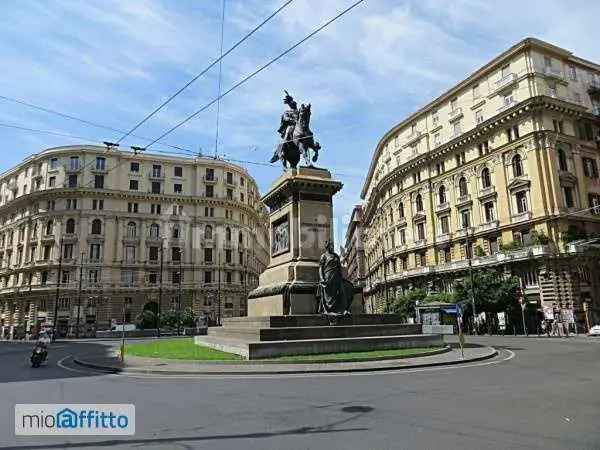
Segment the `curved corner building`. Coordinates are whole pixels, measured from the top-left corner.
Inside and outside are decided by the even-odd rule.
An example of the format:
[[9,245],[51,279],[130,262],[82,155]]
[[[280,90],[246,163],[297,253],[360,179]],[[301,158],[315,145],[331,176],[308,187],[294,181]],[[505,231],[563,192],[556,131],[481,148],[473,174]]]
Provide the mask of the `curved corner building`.
[[31,331],[33,327],[54,325],[55,311],[58,336],[73,335],[78,323],[80,335],[92,335],[95,330],[108,329],[112,323],[133,322],[144,309],[157,310],[159,303],[161,313],[188,308],[213,320],[247,314],[246,294],[257,285],[259,275],[268,263],[267,217],[255,181],[243,168],[217,159],[164,156],[116,151],[97,146],[66,146],[45,150],[0,175],[0,332],[4,339]]
[[362,223],[368,272],[365,291],[367,310],[382,311],[386,300],[413,287],[422,287],[432,292],[450,291],[455,281],[466,276],[469,268],[491,268],[520,277],[527,327],[534,332],[542,312],[551,315],[561,309],[573,311],[580,330],[600,319],[600,275],[597,244],[600,231],[600,152],[600,65],[582,59],[565,50],[533,38],[520,42],[387,132],[377,146],[361,196],[365,202]]

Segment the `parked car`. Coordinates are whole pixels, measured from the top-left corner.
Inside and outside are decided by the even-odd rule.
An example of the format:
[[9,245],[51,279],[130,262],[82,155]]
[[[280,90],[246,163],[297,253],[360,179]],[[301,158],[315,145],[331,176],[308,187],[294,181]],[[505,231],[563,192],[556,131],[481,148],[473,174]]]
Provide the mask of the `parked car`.
[[114,325],[111,327],[111,331],[121,331],[119,332],[126,331],[132,331],[136,330],[136,326],[135,324],[125,323],[127,324],[122,324]]
[[600,336],[600,325],[596,325],[592,327],[591,327],[588,334],[590,336]]

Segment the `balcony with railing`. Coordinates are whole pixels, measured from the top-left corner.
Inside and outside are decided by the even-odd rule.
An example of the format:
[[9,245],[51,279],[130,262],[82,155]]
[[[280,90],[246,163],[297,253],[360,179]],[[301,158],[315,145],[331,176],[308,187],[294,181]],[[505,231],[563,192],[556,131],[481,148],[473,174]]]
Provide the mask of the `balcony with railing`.
[[469,236],[472,236],[474,232],[474,228],[472,227],[465,227],[456,231],[456,237],[459,238],[463,238],[463,239]]
[[442,233],[436,236],[437,243],[440,244],[446,243],[450,241],[451,237],[451,233],[447,232],[449,233]]
[[525,212],[518,213],[511,216],[511,222],[513,223],[517,223],[521,222],[528,221],[531,219],[532,215],[531,211],[523,211]]
[[518,102],[511,97],[509,101],[504,102],[504,104],[496,111],[501,112],[502,112],[509,109],[517,104]]
[[492,185],[480,188],[478,196],[479,198],[488,196],[493,194],[497,191],[495,191],[495,187],[492,183]]
[[478,231],[483,232],[495,230],[499,227],[499,221],[497,220],[493,220],[486,222],[479,225],[478,230]]
[[202,179],[205,183],[215,184],[218,183],[218,177],[214,176],[204,175]]
[[471,197],[470,194],[466,194],[458,197],[456,202],[456,206],[459,207],[471,201]]
[[450,203],[447,201],[436,205],[436,211],[439,212],[445,211],[449,209],[450,209]]
[[543,73],[548,77],[555,78],[555,79],[564,80],[564,75],[562,71],[558,68],[552,67],[554,66],[545,66],[544,69]]
[[418,248],[423,247],[427,245],[427,239],[425,238],[421,239],[419,239],[414,242],[414,248]]
[[457,107],[453,109],[452,109],[449,114],[449,121],[451,122],[460,119],[462,116],[463,118],[463,112],[461,107]]
[[600,96],[600,80],[594,79],[588,83],[588,88],[587,90],[589,95],[594,96]]
[[160,181],[164,180],[165,176],[164,172],[161,170],[152,170],[148,172],[148,178],[151,180],[158,181]]
[[408,133],[404,146],[409,146],[417,141],[421,138],[422,132],[417,130],[413,130],[409,135]]
[[515,83],[516,83],[517,79],[517,75],[515,73],[511,73],[496,81],[494,87],[494,91],[497,92],[510,86]]

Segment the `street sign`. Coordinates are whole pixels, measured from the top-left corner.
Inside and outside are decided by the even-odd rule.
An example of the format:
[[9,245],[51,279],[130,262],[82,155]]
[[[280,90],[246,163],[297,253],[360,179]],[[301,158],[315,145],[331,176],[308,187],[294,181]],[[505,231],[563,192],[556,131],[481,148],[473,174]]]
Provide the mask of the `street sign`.
[[500,330],[505,330],[506,328],[506,317],[504,312],[498,312],[497,314],[498,322]]

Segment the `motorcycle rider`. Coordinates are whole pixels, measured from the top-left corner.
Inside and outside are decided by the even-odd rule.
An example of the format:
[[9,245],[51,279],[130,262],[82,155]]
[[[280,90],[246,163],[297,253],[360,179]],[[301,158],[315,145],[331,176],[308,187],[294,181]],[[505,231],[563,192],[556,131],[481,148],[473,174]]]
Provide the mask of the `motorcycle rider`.
[[42,361],[46,359],[47,358],[48,348],[49,343],[50,344],[51,340],[50,336],[45,332],[43,332],[39,334],[38,339],[33,349],[33,353],[38,348],[42,349],[43,355]]

